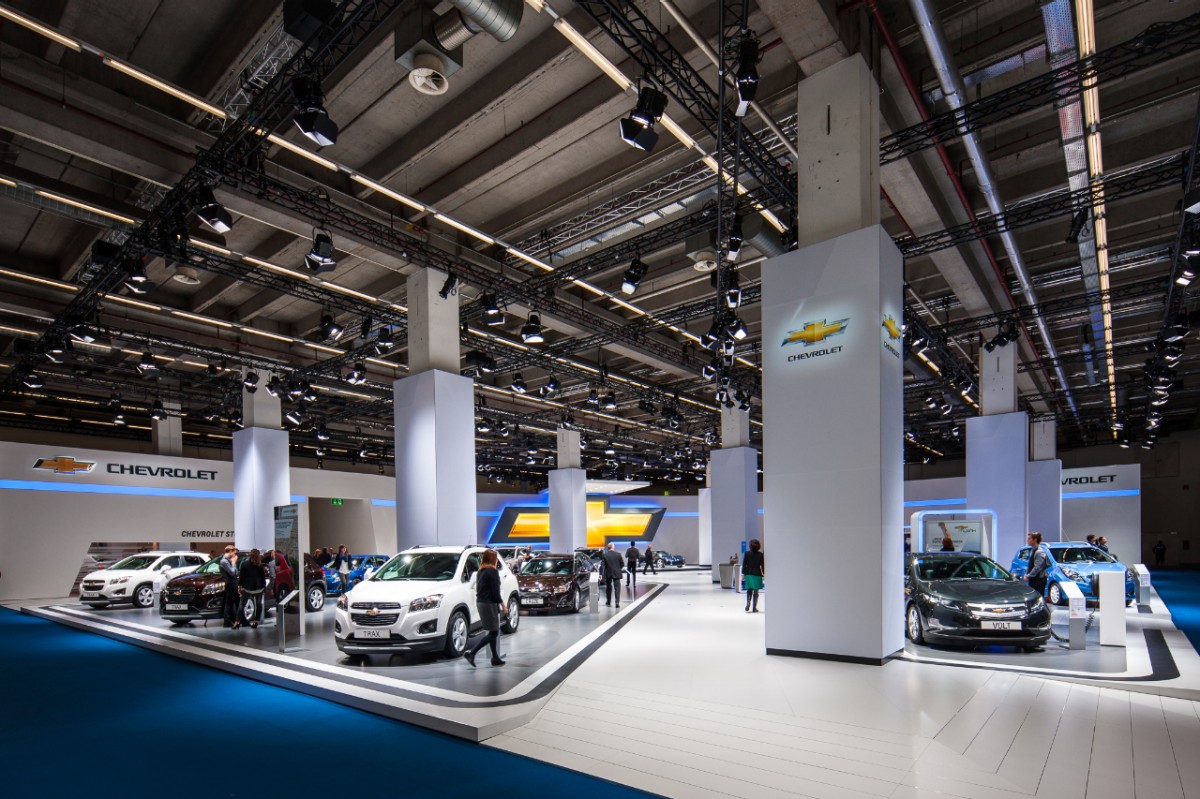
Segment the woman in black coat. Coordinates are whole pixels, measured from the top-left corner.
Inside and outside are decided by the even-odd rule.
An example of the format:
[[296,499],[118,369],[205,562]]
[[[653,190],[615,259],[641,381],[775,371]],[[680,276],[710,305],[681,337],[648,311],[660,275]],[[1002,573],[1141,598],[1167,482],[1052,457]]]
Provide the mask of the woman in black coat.
[[223,606],[224,626],[240,629],[240,601],[238,573],[238,554],[235,546],[227,544],[223,555],[219,562],[219,567],[225,582],[223,598]]
[[758,612],[757,605],[760,591],[763,586],[763,579],[765,575],[765,560],[761,548],[761,542],[756,539],[749,541],[749,549],[744,555],[742,571],[747,595],[746,612]]
[[500,619],[508,612],[501,594],[501,581],[498,569],[498,555],[494,550],[488,549],[483,554],[476,582],[476,603],[482,625],[486,633],[464,657],[474,668],[476,653],[486,645],[491,649],[491,665],[496,666],[504,665],[505,661],[501,659],[498,649],[498,639],[500,627]]
[[252,628],[256,628],[263,615],[263,602],[267,579],[266,569],[259,550],[252,548],[248,558],[243,561],[239,570],[239,592],[241,599],[241,616]]

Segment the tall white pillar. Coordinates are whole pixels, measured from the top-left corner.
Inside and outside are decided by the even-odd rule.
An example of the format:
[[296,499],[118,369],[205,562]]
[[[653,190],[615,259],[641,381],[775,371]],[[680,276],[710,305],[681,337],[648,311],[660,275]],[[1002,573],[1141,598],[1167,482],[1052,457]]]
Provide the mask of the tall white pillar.
[[235,544],[242,549],[258,548],[262,551],[273,548],[275,543],[274,508],[290,502],[289,433],[281,428],[280,400],[261,388],[252,393],[243,388],[242,397],[243,429],[233,432]]
[[1027,499],[1029,531],[1040,531],[1046,541],[1062,540],[1062,461],[1056,458],[1056,423],[1052,418],[1032,422],[1030,429],[1030,447],[1031,459],[1027,466]]
[[711,450],[708,468],[708,500],[710,507],[710,548],[713,582],[719,582],[719,563],[728,563],[730,556],[737,555],[740,561],[743,542],[755,538],[758,530],[757,451],[751,447],[734,447]]
[[473,380],[458,373],[460,367],[457,295],[439,296],[447,274],[433,269],[421,269],[408,278],[408,331],[410,375],[393,383],[394,396],[397,548],[403,549],[420,544],[467,544],[475,541],[476,511]]
[[164,419],[151,419],[152,441],[155,452],[160,455],[182,456],[183,450],[181,407],[178,400],[163,400],[163,407],[167,414]]
[[711,488],[701,488],[698,492],[698,548],[697,563],[701,565],[713,564],[712,551],[712,511]]
[[580,435],[578,431],[559,428],[557,432],[558,468],[549,472],[550,539],[549,544],[552,553],[571,553],[577,548],[587,546],[586,470],[580,468],[581,462]]
[[[798,87],[798,135],[805,144],[804,158],[798,164],[800,249],[763,263],[764,548],[768,576],[817,559],[831,548],[854,555],[853,578],[836,569],[804,569],[803,579],[769,579],[766,634],[767,653],[879,664],[903,647],[902,399],[903,372],[900,354],[886,321],[902,319],[902,258],[886,231],[878,225],[878,89],[864,60],[855,56],[805,79]],[[836,602],[837,613],[820,612]]]

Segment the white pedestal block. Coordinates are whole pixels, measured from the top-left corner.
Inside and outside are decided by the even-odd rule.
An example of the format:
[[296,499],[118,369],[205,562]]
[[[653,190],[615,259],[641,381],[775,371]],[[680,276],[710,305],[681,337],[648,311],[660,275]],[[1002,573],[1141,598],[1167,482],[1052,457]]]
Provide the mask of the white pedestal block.
[[402,550],[415,545],[466,545],[476,543],[476,509],[473,382],[470,378],[438,370],[430,370],[395,381],[394,387],[397,548]]
[[242,549],[258,548],[262,551],[273,548],[275,539],[274,506],[288,504],[290,499],[289,434],[285,430],[248,427],[233,433],[234,501],[235,545]]
[[714,563],[712,552],[712,512],[711,489],[703,488],[698,490],[698,548],[697,563],[701,565],[709,565]]
[[711,528],[710,547],[713,581],[719,581],[718,566],[736,555],[740,560],[743,542],[755,537],[757,532],[757,451],[750,447],[737,447],[730,449],[713,449],[710,454],[709,475],[709,493]]
[[1029,426],[1026,413],[1020,412],[971,418],[967,419],[967,508],[995,511],[996,524],[993,534],[993,559],[1002,564],[1008,564],[1018,548],[1024,545],[1028,533],[1026,471]]
[[1100,630],[1100,642],[1102,646],[1126,646],[1127,631],[1126,626],[1125,581],[1124,574],[1119,572],[1102,572],[1099,576]]
[[1026,467],[1027,515],[1028,532],[1042,532],[1045,542],[1062,541],[1062,463],[1058,460],[1030,461]]
[[578,468],[568,468],[549,471],[550,552],[571,554],[576,548],[587,546],[586,470]]

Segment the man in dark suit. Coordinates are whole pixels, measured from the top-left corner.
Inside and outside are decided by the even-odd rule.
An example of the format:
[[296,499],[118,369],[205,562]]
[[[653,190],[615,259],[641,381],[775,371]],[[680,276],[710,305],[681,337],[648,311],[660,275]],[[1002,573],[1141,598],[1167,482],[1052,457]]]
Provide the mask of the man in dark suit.
[[626,587],[636,586],[637,569],[641,554],[634,542],[630,542],[629,549],[625,552],[627,574],[626,583]]
[[615,593],[616,607],[620,606],[620,595],[621,579],[624,568],[624,562],[620,554],[615,551],[615,544],[609,543],[604,551],[602,559],[603,574],[606,584],[606,607],[611,605]]

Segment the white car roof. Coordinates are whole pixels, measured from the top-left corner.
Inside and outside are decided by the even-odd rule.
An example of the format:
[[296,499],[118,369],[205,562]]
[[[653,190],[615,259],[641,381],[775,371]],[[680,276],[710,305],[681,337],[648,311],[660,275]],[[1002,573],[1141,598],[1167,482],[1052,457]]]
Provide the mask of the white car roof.
[[179,551],[167,551],[156,550],[137,553],[125,557],[146,556],[152,556],[156,557],[165,556],[192,555],[197,555],[203,557],[207,560],[208,558],[200,553],[189,550]]
[[400,555],[420,552],[443,553],[449,553],[458,554],[468,550],[483,550],[487,548],[480,545],[469,545],[467,546],[422,546],[414,547],[401,551]]

